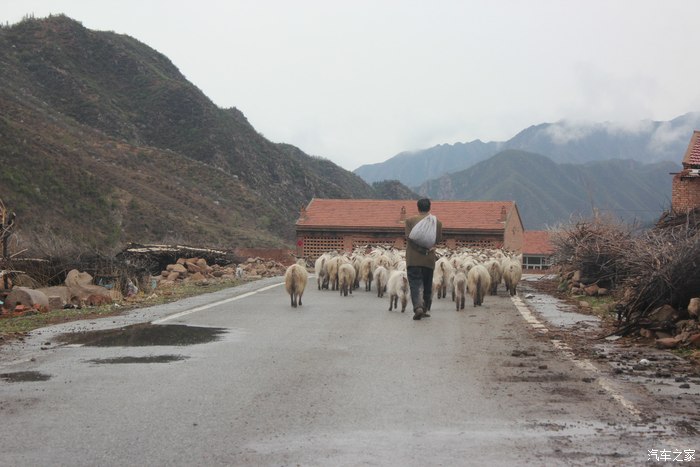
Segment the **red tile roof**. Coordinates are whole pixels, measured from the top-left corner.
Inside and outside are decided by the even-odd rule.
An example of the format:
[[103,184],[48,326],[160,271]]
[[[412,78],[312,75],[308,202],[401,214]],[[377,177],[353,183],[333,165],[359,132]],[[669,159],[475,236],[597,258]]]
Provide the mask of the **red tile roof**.
[[683,160],[683,164],[684,168],[689,168],[689,166],[693,166],[697,167],[700,166],[700,131],[695,130],[691,138],[688,148],[686,152]]
[[[313,198],[305,209],[296,223],[297,227],[332,228],[402,228],[404,219],[418,213],[416,200],[332,199],[323,199]],[[443,229],[492,230],[503,230],[505,225],[504,218],[517,211],[514,201],[431,201],[431,211],[443,224]],[[405,208],[405,216],[402,218],[402,208]]]
[[551,242],[549,231],[524,231],[524,237],[523,254],[530,255],[551,255],[554,251],[554,247]]

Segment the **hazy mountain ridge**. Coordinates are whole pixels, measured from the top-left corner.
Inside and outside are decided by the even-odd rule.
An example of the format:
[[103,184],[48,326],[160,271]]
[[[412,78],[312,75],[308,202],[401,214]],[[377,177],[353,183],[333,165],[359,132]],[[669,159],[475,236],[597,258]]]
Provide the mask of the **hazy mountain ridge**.
[[85,29],[80,23],[62,15],[41,19],[26,19],[16,25],[0,27],[0,106],[4,114],[0,120],[0,163],[6,181],[0,185],[0,197],[8,208],[17,212],[19,234],[52,231],[52,235],[99,248],[109,248],[126,241],[177,241],[225,247],[291,244],[299,211],[312,197],[356,198],[379,197],[373,188],[356,175],[324,159],[307,155],[292,145],[272,143],[260,135],[237,108],[220,109],[196,87],[188,82],[168,58],[129,36]]
[[535,125],[523,130],[507,141],[484,143],[478,140],[467,143],[444,144],[423,150],[399,154],[381,163],[366,165],[357,168],[354,172],[369,182],[386,179],[397,179],[410,187],[415,187],[432,178],[466,169],[506,149],[516,149],[544,155],[558,163],[583,163],[597,160],[630,159],[646,163],[668,161],[680,163],[694,130],[700,127],[700,113],[689,113],[669,121],[641,121],[626,125],[614,123],[588,123],[565,121]]
[[567,221],[573,216],[589,217],[595,212],[606,212],[618,219],[646,223],[656,220],[664,209],[669,209],[672,177],[670,173],[680,169],[680,165],[672,162],[661,162],[646,164],[631,160],[594,161],[584,164],[557,164],[546,156],[517,150],[506,150],[465,170],[427,181],[418,188],[418,194],[439,199],[493,200],[502,199],[516,201],[526,229],[540,229]]

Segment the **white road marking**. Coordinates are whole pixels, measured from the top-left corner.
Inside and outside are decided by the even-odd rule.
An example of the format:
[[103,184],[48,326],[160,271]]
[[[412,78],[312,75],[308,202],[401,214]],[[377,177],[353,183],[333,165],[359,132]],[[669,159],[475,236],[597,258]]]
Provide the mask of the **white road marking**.
[[253,295],[279,286],[283,284],[282,282],[264,287],[251,292],[246,293],[216,302],[215,302],[171,315],[152,322],[154,324],[160,324],[192,314],[201,311],[214,307],[242,299]]
[[[595,365],[589,359],[578,359],[570,347],[565,343],[556,339],[551,339],[552,345],[579,368],[595,376],[595,380],[599,386],[632,415],[638,419],[642,419],[642,413],[632,402],[627,399],[614,388],[614,384],[609,378],[605,377]],[[549,331],[544,324],[534,315],[523,301],[517,296],[512,296],[511,299],[519,312],[528,323],[536,330],[541,333],[545,334]]]

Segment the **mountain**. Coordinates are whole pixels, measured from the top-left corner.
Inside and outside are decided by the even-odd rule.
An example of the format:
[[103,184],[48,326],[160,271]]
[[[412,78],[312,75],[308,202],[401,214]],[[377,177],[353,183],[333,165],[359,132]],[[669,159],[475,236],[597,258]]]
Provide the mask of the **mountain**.
[[467,143],[445,144],[419,151],[401,153],[381,163],[364,165],[353,171],[369,183],[386,179],[396,179],[412,188],[428,180],[450,173],[461,171],[506,149],[516,149],[544,155],[558,163],[583,163],[591,161],[617,159],[630,159],[645,163],[672,161],[680,163],[694,129],[700,128],[700,113],[689,113],[669,121],[641,121],[625,126],[614,123],[581,123],[566,121],[536,125],[523,130],[507,141],[485,143],[478,140]]
[[385,181],[371,183],[373,188],[380,199],[394,199],[398,200],[403,199],[418,199],[419,195],[405,186],[400,182],[396,180],[383,180]]
[[426,150],[412,152],[408,151],[400,153],[384,162],[364,165],[356,169],[354,173],[369,183],[390,179],[396,179],[408,186],[412,187],[420,185],[424,181],[467,168],[479,161],[484,160],[498,152],[502,144],[493,142],[483,143],[479,139],[469,143],[443,144]]
[[607,213],[617,219],[642,223],[654,221],[670,203],[671,183],[672,178],[669,173],[680,170],[680,164],[669,162],[659,162],[647,164],[631,160],[594,161],[583,164],[558,164],[543,155],[517,150],[505,150],[486,160],[478,163],[468,169],[425,182],[417,189],[420,195],[438,199],[491,200],[515,200],[526,229],[541,229],[567,221],[573,216],[590,217],[594,212]]
[[62,15],[40,19],[28,18],[14,25],[0,27],[0,164],[2,175],[0,198],[8,209],[17,213],[16,238],[28,246],[70,244],[99,249],[112,249],[126,242],[177,242],[229,248],[237,246],[279,246],[292,243],[299,210],[313,197],[372,198],[380,196],[358,176],[322,158],[310,156],[290,145],[270,142],[258,133],[237,108],[219,109],[163,55],[129,36],[86,29],[78,22]]

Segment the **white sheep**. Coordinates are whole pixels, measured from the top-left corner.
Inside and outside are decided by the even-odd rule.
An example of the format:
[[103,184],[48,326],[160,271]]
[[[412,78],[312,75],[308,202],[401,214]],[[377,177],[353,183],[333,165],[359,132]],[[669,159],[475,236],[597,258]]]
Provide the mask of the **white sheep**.
[[402,304],[401,313],[406,312],[405,311],[410,293],[407,276],[407,272],[396,270],[390,273],[387,285],[387,291],[390,300],[389,311],[393,309],[398,309],[398,301],[401,300],[401,306]]
[[327,261],[326,265],[328,276],[328,278],[332,291],[338,290],[338,271],[341,264],[348,262],[344,256],[336,256]]
[[490,295],[497,295],[497,289],[502,279],[503,273],[501,262],[497,259],[491,259],[484,264],[488,271],[491,279],[490,291]]
[[338,288],[341,296],[347,296],[349,292],[351,294],[354,287],[355,279],[356,275],[354,266],[350,263],[344,263],[339,266],[338,275],[338,280],[339,284]]
[[382,298],[386,289],[388,278],[388,270],[383,266],[379,266],[374,269],[373,275],[375,283],[375,286],[377,290],[378,297]]
[[520,257],[519,255],[507,261],[503,273],[503,280],[505,284],[507,290],[511,296],[516,295],[516,288],[521,278],[522,274],[522,266]]
[[450,261],[447,257],[441,257],[436,262],[433,277],[433,294],[437,293],[437,298],[445,298],[446,296],[448,285],[454,272],[454,269]]
[[465,303],[465,299],[467,292],[467,277],[463,270],[458,270],[453,277],[453,299],[456,304],[456,310],[464,309]]
[[484,297],[490,289],[491,283],[491,277],[487,268],[483,264],[478,264],[473,266],[468,273],[467,278],[468,290],[472,297],[474,306],[482,306]]
[[286,269],[284,277],[285,281],[285,288],[291,299],[291,306],[295,308],[302,305],[302,296],[308,280],[308,273],[306,269],[304,260],[300,259],[297,263],[290,266]]
[[316,259],[315,264],[314,271],[317,277],[318,290],[324,289],[328,289],[329,280],[327,267],[327,263],[332,257],[330,253],[324,253]]
[[371,285],[373,278],[374,261],[372,257],[365,257],[362,261],[360,268],[360,280],[364,282],[366,291],[371,291]]

